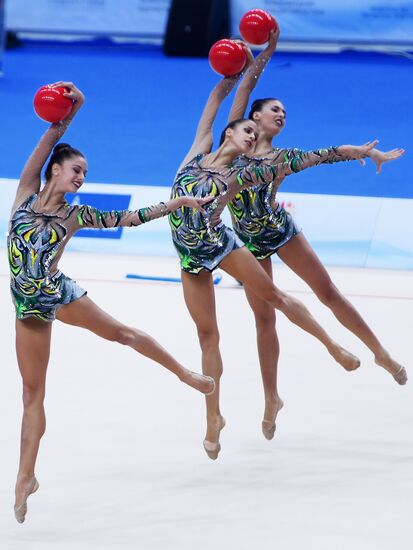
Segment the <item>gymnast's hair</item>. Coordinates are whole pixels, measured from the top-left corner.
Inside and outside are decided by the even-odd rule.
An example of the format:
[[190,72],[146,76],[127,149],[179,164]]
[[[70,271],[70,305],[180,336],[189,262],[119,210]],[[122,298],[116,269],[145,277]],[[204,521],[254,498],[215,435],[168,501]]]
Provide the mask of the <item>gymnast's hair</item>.
[[221,134],[219,145],[222,145],[225,140],[226,136],[225,134],[227,129],[233,129],[239,124],[249,119],[239,118],[241,119],[237,119],[227,124],[227,126],[226,126]]
[[74,148],[68,143],[58,143],[54,148],[51,156],[45,170],[45,179],[47,183],[51,179],[52,171],[52,166],[56,163],[62,165],[64,161],[74,157],[79,156],[85,158],[83,154],[78,150]]
[[253,116],[255,112],[260,112],[263,108],[268,102],[276,101],[280,101],[276,98],[264,98],[262,99],[258,99],[253,102],[249,113],[248,116],[249,119],[253,120]]

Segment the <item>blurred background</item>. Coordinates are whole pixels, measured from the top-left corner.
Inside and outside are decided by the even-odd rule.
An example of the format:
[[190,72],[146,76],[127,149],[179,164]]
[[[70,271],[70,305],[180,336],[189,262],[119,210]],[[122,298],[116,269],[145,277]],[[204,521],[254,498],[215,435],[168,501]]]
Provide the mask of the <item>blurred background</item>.
[[[89,162],[88,186],[73,200],[92,203],[103,208],[123,207],[136,208],[167,198],[177,168],[192,141],[199,116],[210,91],[220,78],[209,67],[207,56],[211,44],[223,36],[239,36],[238,25],[243,14],[251,8],[264,8],[276,18],[282,30],[278,50],[260,80],[252,97],[280,97],[288,111],[287,125],[275,145],[307,149],[346,143],[360,144],[378,137],[382,151],[402,146],[407,152],[399,161],[384,166],[382,175],[376,175],[372,162],[363,168],[354,162],[323,166],[286,179],[280,198],[292,212],[327,265],[413,269],[412,189],[409,174],[413,142],[411,130],[413,106],[412,88],[413,4],[402,0],[344,0],[336,3],[329,0],[115,0],[0,0],[0,21],[3,25],[0,89],[0,175],[4,195],[0,207],[0,246],[4,247],[9,210],[16,183],[25,160],[46,127],[33,113],[32,102],[35,91],[42,85],[59,80],[73,80],[84,92],[88,101],[64,138],[85,152]],[[74,238],[70,245],[73,250],[174,256],[166,221],[151,224],[139,231],[85,232]],[[233,95],[224,102],[215,125],[216,138],[225,125]]]
[[[212,464],[202,449],[204,414],[202,399],[143,358],[76,328],[55,323],[47,399],[48,430],[42,446],[37,472],[42,488],[30,501],[27,524],[18,526],[12,514],[14,477],[18,458],[21,389],[14,349],[14,312],[9,296],[6,244],[7,223],[21,168],[47,126],[33,111],[33,96],[40,86],[59,80],[73,81],[85,92],[86,102],[63,139],[84,151],[90,165],[86,184],[70,202],[89,203],[101,208],[139,208],[168,198],[175,171],[191,144],[203,105],[220,77],[210,69],[207,56],[210,45],[223,34],[237,37],[240,17],[251,8],[264,8],[277,19],[281,28],[280,44],[251,97],[278,97],[287,106],[287,124],[275,144],[306,149],[379,139],[382,151],[403,146],[407,153],[376,176],[373,164],[341,163],[320,167],[286,178],[280,196],[326,265],[332,278],[403,365],[411,365],[410,333],[413,293],[412,93],[413,4],[402,0],[57,0],[0,0],[0,108],[0,330],[2,345],[0,514],[0,547],[9,550],[212,550],[315,550],[410,550],[412,546],[412,382],[401,389],[383,369],[379,369],[367,349],[333,317],[302,281],[284,266],[276,265],[277,285],[302,300],[333,338],[361,358],[362,368],[350,374],[335,366],[323,348],[280,315],[276,322],[281,344],[280,391],[286,405],[277,420],[277,436],[269,443],[261,435],[262,393],[252,316],[239,285],[225,273],[216,293],[225,374],[222,386],[223,413],[227,420],[220,459]],[[62,269],[87,289],[90,296],[112,315],[151,334],[190,368],[201,370],[200,353],[195,327],[185,307],[180,284],[164,282],[166,277],[179,279],[179,267],[165,218],[134,229],[79,232],[62,259]],[[215,124],[216,139],[226,122],[233,95],[224,102]],[[127,273],[142,275],[140,281],[127,278]]]

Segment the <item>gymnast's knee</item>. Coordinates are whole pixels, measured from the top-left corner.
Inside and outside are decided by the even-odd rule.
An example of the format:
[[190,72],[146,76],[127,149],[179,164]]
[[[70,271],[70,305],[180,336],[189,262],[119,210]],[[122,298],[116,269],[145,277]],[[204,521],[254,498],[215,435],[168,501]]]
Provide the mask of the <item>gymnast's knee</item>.
[[267,331],[271,326],[271,331],[275,326],[276,318],[275,309],[271,304],[267,303],[265,307],[261,307],[258,309],[253,309],[253,310],[257,331]]
[[344,298],[335,285],[330,281],[329,284],[323,287],[321,291],[317,292],[317,296],[321,302],[329,308],[333,308],[338,305],[344,302]]
[[35,385],[23,382],[23,393],[22,395],[24,408],[28,408],[34,406],[43,404],[45,396],[45,388],[43,384],[39,385]]
[[263,299],[274,308],[283,311],[287,307],[288,303],[287,297],[284,293],[279,290],[274,286],[270,286],[270,287],[262,289],[260,297]]
[[220,339],[219,332],[217,327],[209,327],[207,328],[198,328],[198,335],[199,341],[202,351],[207,351],[213,348],[218,348]]
[[136,331],[129,327],[125,326],[121,326],[114,331],[112,340],[122,345],[128,346],[132,346],[136,339]]

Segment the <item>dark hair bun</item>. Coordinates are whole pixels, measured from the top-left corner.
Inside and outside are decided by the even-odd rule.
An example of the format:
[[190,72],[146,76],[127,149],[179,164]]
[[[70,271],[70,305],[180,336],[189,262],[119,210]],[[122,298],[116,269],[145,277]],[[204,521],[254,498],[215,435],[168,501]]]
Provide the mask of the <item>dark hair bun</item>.
[[70,149],[72,148],[70,144],[66,143],[59,143],[54,147],[53,152],[54,153],[56,153],[63,150],[64,149]]

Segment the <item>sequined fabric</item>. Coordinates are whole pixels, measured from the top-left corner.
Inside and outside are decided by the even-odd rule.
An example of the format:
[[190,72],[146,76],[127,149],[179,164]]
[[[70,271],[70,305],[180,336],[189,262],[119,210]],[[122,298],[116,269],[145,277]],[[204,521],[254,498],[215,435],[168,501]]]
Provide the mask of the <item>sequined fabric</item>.
[[[266,259],[276,252],[290,240],[294,236],[298,234],[300,230],[290,214],[279,204],[270,214],[264,211],[261,215],[257,206],[262,190],[258,189],[253,196],[253,202],[245,201],[243,205],[245,214],[248,210],[248,214],[242,217],[240,223],[234,224],[234,232],[245,245],[254,255],[259,260]],[[231,203],[231,210],[234,208]],[[239,211],[239,204],[236,210]]]
[[[236,234],[258,260],[263,260],[275,253],[294,236],[298,234],[300,230],[289,213],[277,202],[276,195],[284,177],[278,177],[268,184],[262,184],[243,189],[235,195],[228,205],[231,215],[233,228]],[[236,158],[233,164],[238,169],[247,166],[259,168],[263,164],[271,164],[290,163],[293,172],[301,171],[302,160],[308,158],[308,155],[316,155],[314,164],[329,163],[346,160],[337,154],[334,147],[307,153],[299,149],[284,149],[274,148],[265,155],[258,157],[247,157],[243,155]]]
[[220,218],[222,211],[228,203],[242,188],[259,182],[270,183],[276,175],[276,169],[269,166],[253,167],[245,166],[239,168],[231,166],[220,169],[202,166],[205,155],[200,154],[191,161],[178,173],[172,189],[172,198],[187,196],[204,197],[210,195],[214,197],[212,201],[204,206],[206,214],[186,207],[182,207],[169,215],[169,221],[172,232],[172,239],[179,256],[182,270],[196,275],[204,269],[211,271],[216,268],[219,264],[229,253],[243,245],[234,232],[223,224]]
[[120,226],[135,226],[168,213],[164,203],[136,211],[101,211],[89,206],[74,206],[64,203],[49,214],[37,209],[38,194],[33,194],[24,201],[11,216],[7,243],[11,280],[11,294],[18,319],[33,317],[46,321],[54,321],[58,307],[78,299],[87,292],[58,270],[57,265],[66,244],[76,231],[82,228],[108,228]]

